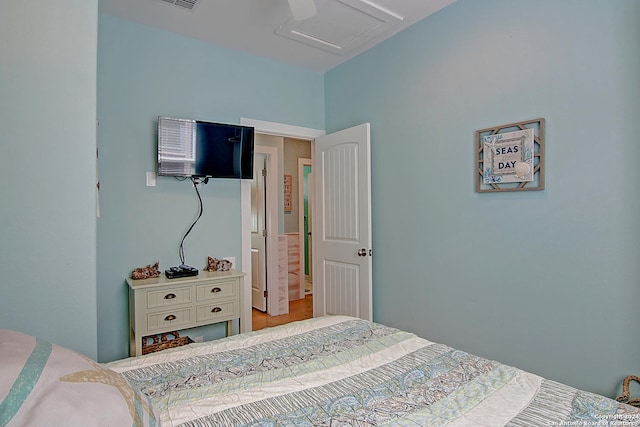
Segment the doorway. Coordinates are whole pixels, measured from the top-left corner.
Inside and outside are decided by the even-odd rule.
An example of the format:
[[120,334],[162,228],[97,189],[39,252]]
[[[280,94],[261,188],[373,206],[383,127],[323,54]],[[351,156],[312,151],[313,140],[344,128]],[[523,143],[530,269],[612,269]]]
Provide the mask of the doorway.
[[[331,314],[348,314],[367,319],[372,319],[371,233],[370,176],[370,124],[366,123],[325,136],[325,131],[251,119],[241,118],[241,125],[253,126],[258,134],[286,136],[312,141],[313,152],[316,198],[323,198],[315,204],[316,236],[313,240],[314,260],[324,268],[313,268],[313,316]],[[250,181],[244,180],[241,185],[242,252],[241,256],[242,270],[251,278],[251,243],[250,239],[251,219],[251,202]],[[245,279],[242,295],[244,318],[251,319],[251,297],[249,281]],[[241,332],[252,331],[251,322],[241,322]],[[282,169],[278,169],[279,195],[283,188]],[[345,187],[341,177],[347,177],[349,185]],[[282,209],[283,201],[280,197],[277,210]],[[326,216],[326,206],[334,206]],[[349,213],[358,211],[358,216]]]
[[299,199],[298,203],[299,209],[299,220],[298,220],[300,231],[301,273],[304,279],[303,287],[305,296],[313,294],[312,253],[312,231],[313,227],[312,214],[312,204],[313,200],[312,183],[312,165],[311,158],[298,158],[298,177]]
[[[311,170],[311,141],[306,139],[262,135],[256,131],[255,162],[256,168],[251,186],[251,232],[253,329],[285,323],[292,321],[313,317],[312,283],[310,265],[311,205],[311,196],[309,174]],[[277,219],[275,228],[260,227],[263,208],[267,203],[277,207],[272,216]],[[270,196],[261,190],[261,184],[275,181],[283,184],[282,193],[274,192]],[[277,253],[270,252],[261,244],[266,236],[275,237],[277,242]],[[275,151],[272,166],[264,162],[262,152],[267,146]],[[265,276],[264,271],[272,272],[273,280],[266,279],[261,287],[261,279]]]
[[[251,180],[242,180],[241,185],[241,216],[242,250],[241,261],[242,271],[246,273],[245,284],[242,295],[243,305],[243,313],[246,319],[252,319],[252,305],[251,280],[252,275],[251,258]],[[277,194],[276,213],[271,218],[275,232],[267,236],[267,240],[276,240],[272,248],[267,243],[267,256],[277,261],[279,253],[278,246],[278,236],[284,234],[284,217],[282,200],[283,172],[281,165],[283,158],[283,146],[274,145],[270,147],[260,147],[256,146],[256,150],[267,148],[273,150],[273,155],[269,157],[273,164],[271,169],[276,172],[271,175],[277,178],[270,181],[275,187],[274,193]],[[322,130],[262,121],[253,119],[241,118],[240,124],[255,127],[256,133],[268,137],[291,138],[302,139],[312,141],[326,133]],[[267,262],[267,282],[273,277],[272,283],[276,283],[280,279],[273,268],[269,269],[268,265],[273,265],[273,260]],[[244,322],[240,327],[241,332],[250,332],[253,328],[251,322]],[[269,298],[267,306],[274,306],[273,313],[277,313],[278,303],[276,298]]]
[[[268,298],[269,284],[278,282],[278,270],[277,266],[278,258],[278,190],[276,174],[278,162],[278,151],[275,147],[256,145],[254,151],[254,179],[246,182],[250,185],[250,251],[251,270],[242,269],[250,279],[251,291],[249,298],[252,307],[264,312],[273,313],[278,313],[277,300]],[[245,181],[241,186],[244,192]],[[244,297],[245,304],[248,299]],[[243,239],[245,228],[243,227]]]
[[251,257],[252,275],[251,280],[252,302],[253,308],[263,312],[267,312],[267,231],[268,229],[266,220],[267,210],[266,203],[267,199],[266,172],[268,155],[257,151],[254,154],[254,166],[253,179],[251,183]]

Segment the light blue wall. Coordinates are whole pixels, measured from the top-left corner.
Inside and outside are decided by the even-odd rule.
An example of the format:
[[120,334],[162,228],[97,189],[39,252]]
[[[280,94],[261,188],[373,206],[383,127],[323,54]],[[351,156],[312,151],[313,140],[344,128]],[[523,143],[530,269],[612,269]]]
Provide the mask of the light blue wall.
[[[145,187],[145,172],[156,170],[156,119],[160,115],[233,123],[244,117],[315,128],[324,128],[323,75],[242,53],[210,45],[200,41],[153,29],[105,15],[99,15],[98,92],[100,197],[101,217],[98,221],[98,350],[100,362],[128,356],[128,308],[125,278],[133,268],[160,261],[161,270],[179,264],[178,247],[183,234],[198,214],[198,199],[190,182],[179,182],[172,178],[160,177],[155,187]],[[186,264],[204,269],[207,256],[218,257],[235,256],[239,266],[241,254],[240,231],[240,180],[213,180],[201,188],[205,212],[185,242]],[[224,335],[224,325],[197,332],[208,339]]]
[[[98,92],[101,210],[96,241],[94,202],[95,96],[97,1],[62,0],[51,7],[12,2],[0,5],[0,145],[2,152],[0,263],[5,273],[0,290],[0,327],[19,329],[108,361],[127,355],[127,311],[124,278],[132,268],[159,260],[164,267],[178,263],[177,242],[197,211],[196,196],[189,184],[161,178],[156,187],[144,187],[144,172],[154,169],[155,116],[164,114],[234,122],[241,116],[318,128],[334,130],[369,120],[372,124],[374,264],[374,308],[376,320],[418,332],[428,338],[511,363],[555,379],[609,395],[617,393],[621,377],[639,371],[640,347],[634,334],[640,315],[635,303],[640,295],[640,209],[637,191],[640,123],[639,3],[634,0],[528,1],[460,0],[424,22],[326,74],[324,84],[320,75],[103,16],[99,19]],[[535,117],[547,118],[547,189],[539,193],[480,194],[474,193],[474,131],[481,128]],[[238,255],[238,183],[217,181],[204,187],[205,217],[187,241],[187,261],[200,267],[207,255]],[[96,295],[96,244],[98,284]]]
[[[368,121],[372,123],[372,163],[374,263],[374,320],[416,332],[430,339],[493,358],[583,388],[611,396],[620,390],[622,377],[640,371],[640,342],[636,336],[640,317],[640,211],[639,197],[640,121],[640,3],[636,0],[544,0],[459,0],[430,18],[326,74],[325,108],[327,132]],[[479,129],[540,117],[547,119],[545,191],[478,195],[474,190],[474,132]]]
[[0,328],[15,329],[74,349],[94,358],[97,353],[96,295],[95,151],[97,24],[97,0],[62,0],[54,2],[0,2],[0,161],[0,268],[3,273],[0,282]]

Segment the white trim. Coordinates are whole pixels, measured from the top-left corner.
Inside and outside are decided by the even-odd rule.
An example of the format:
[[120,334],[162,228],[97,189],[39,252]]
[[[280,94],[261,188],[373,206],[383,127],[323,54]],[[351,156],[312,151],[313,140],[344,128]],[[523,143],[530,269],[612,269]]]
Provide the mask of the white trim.
[[265,227],[267,231],[266,246],[267,288],[270,295],[267,300],[267,312],[271,315],[285,314],[279,312],[279,288],[278,279],[279,275],[277,270],[268,266],[278,265],[279,254],[278,249],[278,182],[277,178],[278,164],[278,149],[275,147],[261,146],[255,146],[254,152],[266,155],[266,165],[267,175],[265,178]]
[[[304,232],[304,165],[312,166],[311,158],[298,158],[298,220],[300,257],[300,297],[305,299],[305,277],[306,255],[304,248],[305,237]],[[311,188],[309,188],[309,195],[311,195]]]
[[[241,257],[242,271],[246,274],[244,278],[244,288],[242,305],[243,317],[249,321],[241,322],[240,329],[240,333],[248,332],[252,332],[252,295],[251,280],[252,276],[251,261],[251,180],[241,180]],[[248,208],[245,206],[248,201]]]
[[[250,180],[242,180],[241,187],[241,240],[242,246],[241,251],[242,267],[242,271],[246,273],[245,280],[245,289],[243,306],[243,310],[247,319],[252,319],[251,284],[251,184]],[[255,128],[255,132],[265,134],[313,140],[318,137],[327,134],[324,130],[315,129],[258,120],[241,117],[240,124],[246,126],[251,126]],[[252,324],[241,324],[241,332],[250,332],[252,329]],[[277,210],[279,214],[279,207]]]
[[[267,299],[267,312],[271,315],[278,315],[278,271],[267,267],[272,264],[278,265],[278,213],[277,206],[278,182],[275,178],[278,168],[278,155],[276,147],[256,146],[253,152],[266,155],[266,169],[272,174],[265,177],[265,189],[266,193],[265,206],[265,228],[268,232],[266,242],[267,287],[271,297]],[[243,307],[246,318],[252,319],[252,293],[251,280],[252,276],[251,255],[251,180],[242,180],[241,187],[241,196],[242,262],[243,270],[246,274],[245,279],[245,289]],[[252,325],[241,326],[241,332],[248,332],[252,331]]]
[[325,135],[326,131],[322,130],[291,125],[283,124],[252,119],[242,117],[240,120],[240,124],[244,126],[250,126],[255,128],[255,132],[265,134],[302,139],[312,140],[320,136]]

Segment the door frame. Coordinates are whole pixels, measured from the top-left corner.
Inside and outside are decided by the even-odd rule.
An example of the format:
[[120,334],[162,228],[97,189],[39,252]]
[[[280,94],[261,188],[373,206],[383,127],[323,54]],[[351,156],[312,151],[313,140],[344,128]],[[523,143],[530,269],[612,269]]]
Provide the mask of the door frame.
[[[270,263],[277,262],[278,232],[273,230],[278,230],[278,215],[277,204],[273,199],[277,200],[278,185],[275,173],[278,167],[278,157],[277,148],[266,146],[254,146],[254,153],[265,155],[265,168],[267,172],[264,180],[265,192],[265,219],[264,227],[267,232],[265,243],[265,251],[266,287],[269,292],[269,283],[277,283],[278,273],[276,269],[269,268]],[[267,313],[276,315],[280,314],[277,309],[277,299],[267,297]],[[251,201],[248,206],[251,208]],[[250,305],[253,307],[253,300]]]
[[[241,180],[241,257],[242,271],[246,273],[244,286],[245,292],[243,293],[244,299],[242,307],[246,319],[252,319],[251,282],[251,180]],[[324,130],[296,126],[241,117],[239,121],[241,125],[254,127],[256,133],[311,140],[313,145],[313,139],[326,134]],[[275,223],[274,232],[267,238],[267,245],[268,257],[267,261],[268,281],[270,269],[273,274],[277,272],[275,268],[270,268],[273,263],[277,266],[278,254],[277,244],[278,228],[278,216],[282,207],[275,206],[276,213],[275,218],[271,218]],[[252,324],[240,324],[241,332],[251,332]],[[273,248],[269,246],[269,237],[276,238],[276,243]],[[276,177],[282,173],[276,164],[274,169]],[[276,186],[275,194],[277,194],[277,179],[271,180]],[[270,298],[267,306],[271,304]]]
[[[304,180],[304,166],[309,166],[313,167],[311,158],[298,158],[298,223],[299,235],[300,259],[300,298],[305,298],[305,277],[306,257],[307,255],[305,250],[304,221],[304,190],[303,186]],[[311,187],[309,185],[309,199],[311,199],[312,191]],[[309,268],[311,278],[313,269]],[[312,264],[310,259],[309,264]]]

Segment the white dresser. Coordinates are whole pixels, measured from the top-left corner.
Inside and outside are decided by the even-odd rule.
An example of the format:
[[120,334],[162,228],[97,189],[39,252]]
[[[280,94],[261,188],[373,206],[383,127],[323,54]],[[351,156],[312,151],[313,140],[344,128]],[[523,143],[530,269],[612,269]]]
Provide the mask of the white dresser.
[[130,356],[142,355],[142,337],[227,321],[227,334],[232,335],[232,321],[239,318],[240,328],[245,321],[242,310],[244,273],[232,270],[213,272],[201,271],[198,276],[172,279],[166,279],[163,274],[157,278],[140,280],[126,279],[129,286],[130,348]]

